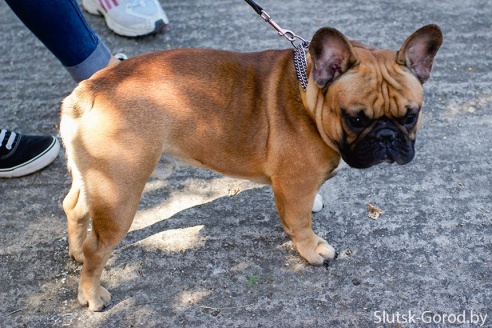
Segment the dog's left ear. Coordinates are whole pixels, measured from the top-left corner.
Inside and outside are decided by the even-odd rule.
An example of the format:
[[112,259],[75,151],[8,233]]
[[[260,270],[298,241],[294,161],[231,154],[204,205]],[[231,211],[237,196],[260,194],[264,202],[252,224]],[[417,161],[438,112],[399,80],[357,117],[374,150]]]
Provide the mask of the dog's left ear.
[[337,77],[347,71],[349,68],[358,63],[358,59],[350,43],[342,33],[333,28],[321,28],[314,35],[309,47],[309,52],[314,63],[313,76],[315,82],[319,88],[324,88]]
[[443,39],[442,33],[439,27],[436,25],[430,24],[419,29],[410,36],[409,36],[400,49],[397,56],[397,63],[408,67],[421,83],[425,82],[429,79],[434,59],[442,43]]

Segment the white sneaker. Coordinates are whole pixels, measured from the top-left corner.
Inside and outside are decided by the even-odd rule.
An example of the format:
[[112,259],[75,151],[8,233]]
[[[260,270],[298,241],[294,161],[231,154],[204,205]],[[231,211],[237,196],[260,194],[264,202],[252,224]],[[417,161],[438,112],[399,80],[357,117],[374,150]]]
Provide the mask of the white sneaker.
[[82,4],[85,10],[90,13],[96,15],[103,15],[108,27],[117,34],[130,37],[141,36],[158,32],[164,29],[169,25],[169,21],[165,13],[160,4],[157,0],[83,0]]

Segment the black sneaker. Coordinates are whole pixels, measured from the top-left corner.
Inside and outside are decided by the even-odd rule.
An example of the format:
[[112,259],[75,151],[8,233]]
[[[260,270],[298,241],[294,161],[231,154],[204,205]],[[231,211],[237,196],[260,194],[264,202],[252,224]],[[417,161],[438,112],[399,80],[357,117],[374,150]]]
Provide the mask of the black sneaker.
[[14,132],[3,129],[0,132],[0,178],[7,178],[18,177],[30,174],[39,170],[45,167],[55,160],[60,150],[60,144],[56,138],[52,136],[33,136],[21,135]]

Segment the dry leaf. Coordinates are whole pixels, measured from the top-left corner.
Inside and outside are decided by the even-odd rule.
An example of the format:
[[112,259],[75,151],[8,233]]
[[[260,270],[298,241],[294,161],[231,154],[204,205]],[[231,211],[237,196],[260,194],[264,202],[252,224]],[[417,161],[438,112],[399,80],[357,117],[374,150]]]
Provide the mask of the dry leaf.
[[369,218],[374,219],[372,220],[376,220],[385,212],[380,209],[370,204],[368,204],[368,214]]
[[239,188],[230,188],[228,191],[228,196],[230,197],[237,196],[241,191],[241,189]]

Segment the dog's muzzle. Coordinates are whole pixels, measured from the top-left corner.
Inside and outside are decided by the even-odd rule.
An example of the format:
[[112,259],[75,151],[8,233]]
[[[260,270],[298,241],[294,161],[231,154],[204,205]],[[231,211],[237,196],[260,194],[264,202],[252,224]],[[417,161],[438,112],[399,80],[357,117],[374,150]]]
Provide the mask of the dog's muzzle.
[[393,123],[387,122],[379,122],[371,132],[352,146],[346,144],[342,146],[340,150],[344,161],[350,166],[356,168],[367,168],[382,163],[397,163],[401,165],[407,164],[413,159],[415,154],[414,147],[415,141],[409,139],[407,135],[401,131]]

